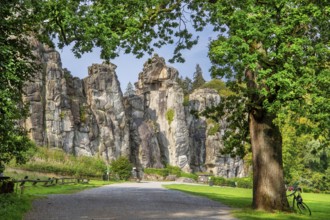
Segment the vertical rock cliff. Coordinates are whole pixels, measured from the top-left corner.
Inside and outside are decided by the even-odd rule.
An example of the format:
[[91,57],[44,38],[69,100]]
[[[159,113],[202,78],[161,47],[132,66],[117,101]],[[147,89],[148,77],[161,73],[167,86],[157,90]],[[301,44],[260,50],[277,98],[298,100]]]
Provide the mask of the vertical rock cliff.
[[227,155],[221,155],[220,151],[223,147],[222,136],[226,125],[224,120],[220,125],[205,118],[196,118],[189,112],[194,111],[202,111],[209,107],[214,106],[220,103],[220,96],[215,90],[209,89],[199,89],[190,94],[188,105],[183,105],[184,97],[183,92],[176,82],[178,71],[171,67],[166,66],[164,59],[156,55],[144,64],[143,70],[139,75],[139,79],[136,85],[136,94],[126,97],[127,114],[130,122],[130,144],[132,152],[131,158],[137,166],[148,167],[162,167],[167,164],[177,166],[186,171],[207,171],[226,177],[245,176],[243,160],[239,158],[232,158]]
[[77,155],[99,155],[108,160],[114,159],[121,155],[129,156],[129,131],[119,82],[115,73],[116,66],[112,64],[106,64],[92,65],[89,69],[89,76],[83,80],[71,76],[69,72],[62,68],[60,57],[58,52],[53,49],[34,41],[34,51],[42,68],[36,73],[31,82],[27,82],[25,88],[25,94],[23,99],[30,104],[30,116],[26,121],[26,128],[30,132],[30,136],[38,145],[42,146],[62,148],[67,152]]
[[131,129],[131,147],[132,151],[137,153],[132,157],[136,164],[145,167],[162,167],[166,164],[176,165],[187,171],[191,170],[188,162],[189,152],[189,145],[188,132],[183,104],[183,93],[175,81],[178,75],[178,71],[171,67],[166,66],[164,59],[156,55],[144,64],[143,72],[139,73],[139,79],[136,84],[136,95],[128,97],[128,104],[131,109],[129,113]]
[[109,162],[121,156],[128,156],[135,166],[160,168],[168,164],[179,167],[186,172],[195,171],[208,171],[221,176],[231,177],[244,175],[243,162],[240,158],[231,158],[218,152],[223,147],[222,136],[226,126],[225,122],[218,124],[205,118],[195,118],[190,111],[201,111],[208,107],[215,105],[221,102],[219,94],[215,91],[210,89],[199,89],[190,94],[188,103],[184,103],[184,96],[182,90],[177,83],[178,72],[175,68],[167,66],[164,59],[156,55],[146,62],[135,85],[136,89],[135,94],[130,94],[124,98],[115,72],[116,66],[110,63],[94,64],[88,68],[88,77],[82,80],[71,75],[69,71],[62,68],[59,53],[53,49],[32,40],[35,54],[39,63],[42,67],[34,76],[32,81],[26,83],[23,98],[30,105],[30,117],[26,120],[25,125],[32,139],[40,146],[60,148],[74,155],[100,156]]

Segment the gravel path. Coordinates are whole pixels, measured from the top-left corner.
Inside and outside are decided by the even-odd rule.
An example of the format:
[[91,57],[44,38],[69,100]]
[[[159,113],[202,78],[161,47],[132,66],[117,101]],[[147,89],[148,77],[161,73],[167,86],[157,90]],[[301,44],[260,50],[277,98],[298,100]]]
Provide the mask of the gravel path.
[[132,220],[155,219],[187,219],[192,220],[211,219],[236,220],[229,213],[229,208],[223,205],[208,199],[186,194],[178,191],[164,189],[160,185],[169,183],[153,182],[143,182],[139,183],[133,183],[115,184],[83,191],[75,194],[65,195],[51,195],[46,198],[36,200],[33,204],[33,209],[25,216],[24,220],[106,220]]

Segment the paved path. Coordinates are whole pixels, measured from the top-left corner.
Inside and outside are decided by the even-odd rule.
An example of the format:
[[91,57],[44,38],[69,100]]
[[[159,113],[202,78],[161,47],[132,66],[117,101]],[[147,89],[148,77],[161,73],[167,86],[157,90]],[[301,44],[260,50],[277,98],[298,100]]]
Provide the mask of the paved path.
[[185,219],[194,220],[211,219],[234,220],[229,214],[229,208],[216,202],[212,201],[208,199],[186,194],[178,191],[164,189],[160,185],[168,183],[152,182],[142,182],[140,183],[133,183],[115,184],[83,191],[75,194],[65,195],[51,195],[46,198],[36,200],[33,204],[33,209],[25,216],[24,220],[120,220],[133,220],[156,219]]

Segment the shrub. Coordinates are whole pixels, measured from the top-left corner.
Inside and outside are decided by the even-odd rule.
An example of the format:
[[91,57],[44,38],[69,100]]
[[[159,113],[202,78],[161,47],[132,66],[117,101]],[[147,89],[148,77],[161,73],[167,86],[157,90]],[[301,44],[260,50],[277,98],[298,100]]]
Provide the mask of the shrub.
[[167,169],[155,168],[145,168],[144,171],[145,174],[151,174],[158,175],[164,177],[168,176],[169,174]]
[[87,115],[85,107],[80,107],[80,112],[79,110],[80,116],[80,120],[82,123],[86,123],[87,119]]
[[252,178],[247,177],[245,178],[234,178],[234,181],[237,182],[237,187],[244,188],[253,188],[253,185]]
[[211,177],[212,182],[213,180],[214,185],[225,186],[233,187],[248,188],[253,188],[252,179],[248,177],[246,178],[233,178],[215,177]]
[[227,88],[224,82],[219,79],[213,79],[210,81],[205,83],[201,88],[208,88],[213,89],[217,91],[218,91],[219,95],[222,96],[226,97],[235,94]]
[[166,119],[167,119],[169,126],[171,124],[174,119],[174,110],[172,109],[168,109],[166,113]]
[[208,135],[214,135],[219,131],[220,125],[218,123],[214,123],[216,124],[212,124],[214,125],[210,127],[208,131]]
[[169,175],[175,175],[178,177],[183,177],[190,178],[196,180],[197,180],[198,176],[197,174],[188,173],[182,172],[180,168],[176,166],[166,165],[166,167],[164,168],[145,168],[144,171],[145,174],[152,174],[160,176],[165,177]]
[[178,178],[181,174],[181,170],[180,168],[176,166],[166,165],[166,169],[168,170],[168,174],[172,175],[176,175]]
[[117,160],[112,161],[110,165],[111,169],[112,170],[114,174],[118,175],[119,179],[123,180],[127,180],[131,177],[132,165],[128,159],[127,157],[120,156]]
[[194,173],[189,173],[181,172],[180,176],[183,177],[193,179],[196,181],[198,180],[198,175]]
[[189,97],[189,95],[185,95],[184,98],[183,102],[183,106],[189,106],[189,100],[190,102]]

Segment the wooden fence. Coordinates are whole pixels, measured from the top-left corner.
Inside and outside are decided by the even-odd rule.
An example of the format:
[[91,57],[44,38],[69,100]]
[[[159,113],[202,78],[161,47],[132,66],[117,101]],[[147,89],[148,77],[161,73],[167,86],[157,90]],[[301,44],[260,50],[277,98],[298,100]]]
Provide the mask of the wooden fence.
[[58,185],[71,184],[83,183],[87,184],[89,183],[89,179],[85,178],[68,178],[70,177],[54,178],[56,177],[45,179],[46,180],[36,179],[37,180],[29,179],[27,175],[24,179],[18,180],[13,180],[13,182],[15,185],[15,190],[17,193],[20,189],[20,194],[23,194],[25,189],[27,185],[27,183],[31,183],[31,186],[36,186],[38,183],[39,185],[41,184],[46,187]]

